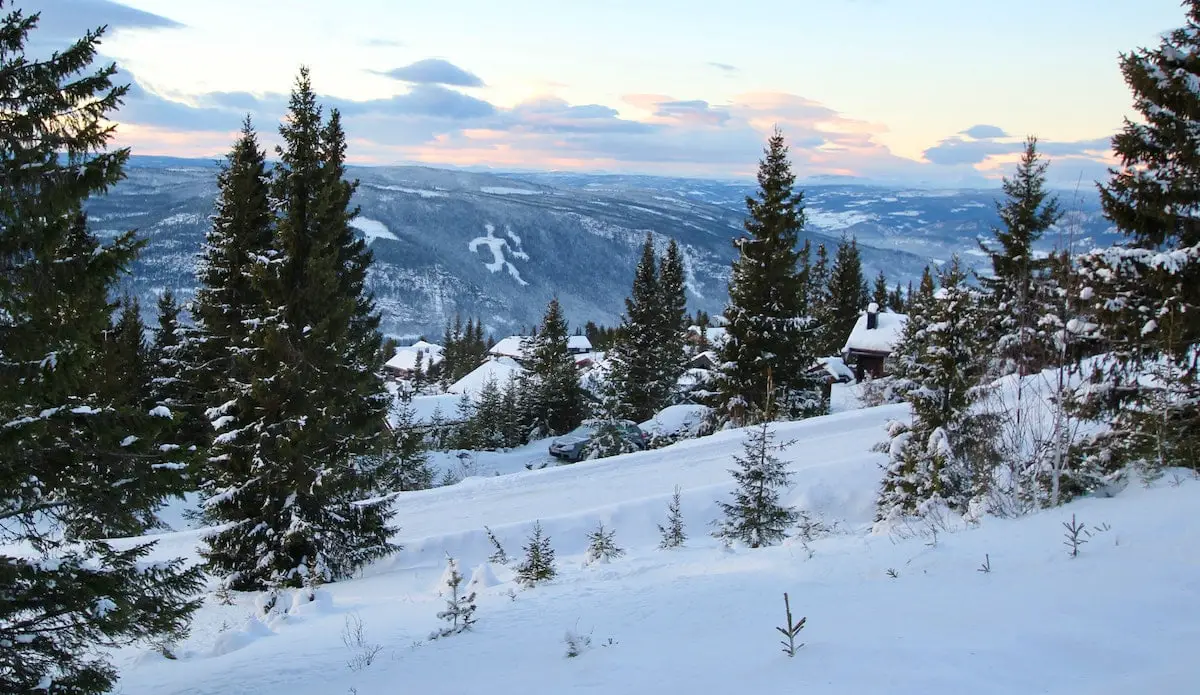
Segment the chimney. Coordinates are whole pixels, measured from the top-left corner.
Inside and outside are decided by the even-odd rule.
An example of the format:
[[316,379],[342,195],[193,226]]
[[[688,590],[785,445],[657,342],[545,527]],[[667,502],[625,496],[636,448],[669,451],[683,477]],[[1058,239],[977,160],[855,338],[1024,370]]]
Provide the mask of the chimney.
[[869,330],[878,328],[878,315],[879,307],[877,303],[871,302],[867,308],[867,323],[866,328]]

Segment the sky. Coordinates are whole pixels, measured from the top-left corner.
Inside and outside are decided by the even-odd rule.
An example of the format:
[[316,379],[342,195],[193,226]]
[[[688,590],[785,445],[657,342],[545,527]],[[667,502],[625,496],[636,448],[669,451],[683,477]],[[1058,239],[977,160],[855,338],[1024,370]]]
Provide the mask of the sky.
[[738,178],[753,175],[766,137],[776,125],[784,131],[798,177],[853,176],[876,181],[953,185],[992,185],[1011,171],[1025,136],[1036,135],[1051,162],[1051,182],[1064,187],[1103,178],[1112,161],[1108,140],[1134,112],[1118,65],[1119,53],[1157,44],[1162,33],[1184,22],[1179,0],[745,0],[612,0],[593,2],[534,0],[199,0],[18,0],[16,6],[43,13],[30,50],[64,45],[87,28],[108,24],[101,58],[116,61],[131,89],[117,120],[118,142],[141,154],[216,157],[229,150],[243,117],[249,112],[266,142],[271,144],[299,66],[307,65],[324,106],[342,111],[352,163],[401,164]]

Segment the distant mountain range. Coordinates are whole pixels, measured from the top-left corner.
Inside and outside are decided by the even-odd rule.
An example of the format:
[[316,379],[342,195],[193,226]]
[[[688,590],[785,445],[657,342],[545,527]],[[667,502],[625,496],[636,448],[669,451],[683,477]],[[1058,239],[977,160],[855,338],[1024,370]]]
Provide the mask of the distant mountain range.
[[[376,258],[368,282],[383,316],[383,331],[396,336],[436,335],[455,312],[478,317],[498,336],[536,324],[551,296],[558,296],[573,325],[590,320],[607,324],[618,322],[642,241],[649,230],[661,248],[674,237],[684,252],[691,309],[722,310],[733,251],[731,240],[742,231],[745,196],[753,193],[753,183],[641,176],[546,173],[496,174],[418,167],[351,167],[348,174],[361,180],[355,202],[362,210],[356,225],[368,240]],[[843,234],[856,237],[863,248],[864,270],[872,278],[881,268],[892,282],[913,280],[930,260],[945,261],[955,252],[974,265],[985,260],[976,243],[997,221],[992,190],[934,190],[824,183],[804,186],[808,222],[804,237],[832,247]],[[215,161],[134,156],[125,181],[87,206],[93,230],[105,237],[136,227],[150,242],[129,278],[131,288],[151,308],[155,294],[169,287],[186,298],[194,289],[194,262],[203,241],[216,192]],[[1076,200],[1070,192],[1061,195],[1077,248],[1111,243],[1114,237],[1091,190]],[[1042,244],[1052,248],[1060,235],[1054,234]]]

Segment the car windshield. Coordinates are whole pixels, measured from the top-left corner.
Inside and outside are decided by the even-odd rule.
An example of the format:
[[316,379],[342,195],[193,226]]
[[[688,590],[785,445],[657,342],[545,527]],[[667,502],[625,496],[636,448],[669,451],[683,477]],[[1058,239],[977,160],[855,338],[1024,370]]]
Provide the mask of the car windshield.
[[582,425],[571,431],[564,436],[571,437],[581,437],[586,438],[593,435],[595,427],[592,425]]

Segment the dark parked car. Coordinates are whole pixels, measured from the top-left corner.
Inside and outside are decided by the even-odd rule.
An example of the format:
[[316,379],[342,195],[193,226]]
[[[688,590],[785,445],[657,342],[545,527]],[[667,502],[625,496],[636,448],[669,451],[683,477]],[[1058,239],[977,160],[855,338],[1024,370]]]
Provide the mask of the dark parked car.
[[[549,453],[555,457],[570,462],[576,462],[582,459],[586,454],[587,446],[596,435],[602,422],[597,420],[587,420],[574,430],[553,440],[549,447]],[[624,439],[640,450],[645,448],[648,435],[639,428],[636,423],[626,420],[618,421],[620,425]]]

